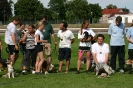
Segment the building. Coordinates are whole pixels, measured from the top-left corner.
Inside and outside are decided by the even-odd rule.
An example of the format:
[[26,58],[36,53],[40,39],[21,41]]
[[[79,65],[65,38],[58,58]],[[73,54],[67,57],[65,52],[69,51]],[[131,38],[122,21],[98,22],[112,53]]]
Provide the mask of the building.
[[100,23],[108,23],[108,19],[114,19],[111,17],[113,17],[117,14],[123,15],[128,14],[130,13],[128,12],[124,12],[121,8],[113,9],[105,9],[107,8],[103,9],[102,13],[103,13],[102,17],[100,19]]

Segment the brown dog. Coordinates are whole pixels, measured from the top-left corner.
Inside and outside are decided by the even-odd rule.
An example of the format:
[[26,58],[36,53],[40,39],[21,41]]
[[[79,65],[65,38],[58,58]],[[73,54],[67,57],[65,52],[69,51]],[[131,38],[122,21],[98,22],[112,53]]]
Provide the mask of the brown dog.
[[7,63],[9,63],[9,60],[7,59],[0,59],[0,72],[2,69],[7,70]]
[[42,65],[42,69],[41,67],[43,73],[48,74],[49,74],[48,71],[53,71],[55,69],[53,65],[49,65],[46,60],[45,60]]

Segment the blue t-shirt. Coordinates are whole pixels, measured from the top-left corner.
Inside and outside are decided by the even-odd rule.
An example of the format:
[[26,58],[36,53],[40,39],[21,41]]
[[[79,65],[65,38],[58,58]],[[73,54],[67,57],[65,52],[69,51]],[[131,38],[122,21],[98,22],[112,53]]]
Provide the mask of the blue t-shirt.
[[112,46],[120,46],[125,45],[124,34],[126,33],[125,26],[122,22],[120,25],[121,26],[117,26],[115,23],[111,23],[113,24],[110,24],[108,32],[109,35],[111,35],[110,44]]
[[[127,32],[126,37],[127,37],[131,38],[129,39],[133,41],[133,27],[130,27]],[[128,47],[128,49],[133,49],[133,44],[129,42]]]

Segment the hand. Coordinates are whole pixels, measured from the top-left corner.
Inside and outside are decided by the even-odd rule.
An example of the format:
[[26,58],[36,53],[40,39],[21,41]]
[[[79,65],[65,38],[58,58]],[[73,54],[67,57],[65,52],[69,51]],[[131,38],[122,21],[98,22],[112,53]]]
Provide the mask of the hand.
[[58,44],[55,40],[54,44],[57,45]]
[[18,50],[19,50],[19,49],[18,45],[15,45],[15,49]]

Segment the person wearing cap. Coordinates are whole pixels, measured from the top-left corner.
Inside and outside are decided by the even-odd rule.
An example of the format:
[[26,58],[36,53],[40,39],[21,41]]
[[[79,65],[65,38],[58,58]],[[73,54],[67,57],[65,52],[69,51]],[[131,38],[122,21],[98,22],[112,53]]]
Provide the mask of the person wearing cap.
[[125,26],[122,22],[122,17],[121,16],[117,16],[114,23],[110,24],[108,32],[109,38],[110,36],[110,41],[111,55],[111,60],[110,65],[113,70],[113,73],[115,73],[116,69],[116,57],[118,54],[119,68],[120,73],[122,73],[123,75],[124,71],[125,57],[125,44],[124,35],[126,32]]

